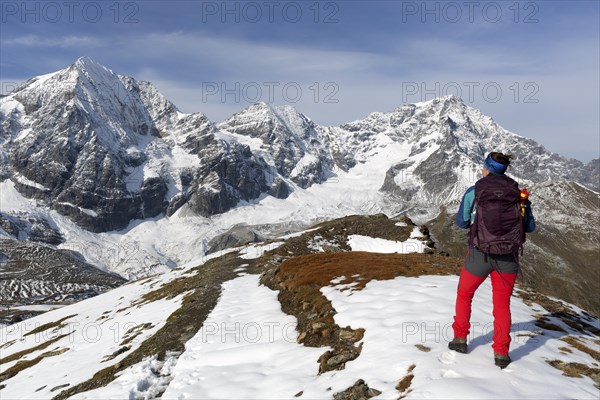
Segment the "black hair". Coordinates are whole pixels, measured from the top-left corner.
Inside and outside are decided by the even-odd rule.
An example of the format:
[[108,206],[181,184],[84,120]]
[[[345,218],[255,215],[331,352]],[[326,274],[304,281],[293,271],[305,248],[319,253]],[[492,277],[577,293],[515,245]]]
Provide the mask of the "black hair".
[[514,156],[509,154],[505,154],[498,152],[491,152],[490,155],[493,160],[504,165],[509,166],[512,159],[514,159]]

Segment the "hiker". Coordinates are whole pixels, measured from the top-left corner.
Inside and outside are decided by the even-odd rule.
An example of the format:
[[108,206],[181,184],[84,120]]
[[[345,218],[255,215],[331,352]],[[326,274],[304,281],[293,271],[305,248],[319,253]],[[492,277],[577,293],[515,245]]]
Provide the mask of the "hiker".
[[510,299],[519,269],[519,253],[525,240],[525,232],[533,232],[536,227],[527,190],[520,191],[516,182],[504,174],[513,156],[492,151],[485,159],[482,172],[483,177],[465,192],[457,215],[456,224],[462,229],[470,229],[468,249],[459,279],[453,327],[454,337],[447,347],[461,353],[467,353],[467,338],[470,327],[471,305],[475,291],[487,277],[491,275],[494,324],[493,346],[495,364],[502,369],[510,364],[509,350],[511,322]]

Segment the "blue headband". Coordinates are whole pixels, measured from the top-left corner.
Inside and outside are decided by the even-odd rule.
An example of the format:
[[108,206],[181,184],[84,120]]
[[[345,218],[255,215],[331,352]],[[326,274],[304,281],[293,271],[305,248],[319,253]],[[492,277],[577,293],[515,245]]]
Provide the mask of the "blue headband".
[[489,155],[488,155],[484,162],[484,165],[488,171],[492,174],[504,174],[507,168],[507,166],[492,159],[493,158]]

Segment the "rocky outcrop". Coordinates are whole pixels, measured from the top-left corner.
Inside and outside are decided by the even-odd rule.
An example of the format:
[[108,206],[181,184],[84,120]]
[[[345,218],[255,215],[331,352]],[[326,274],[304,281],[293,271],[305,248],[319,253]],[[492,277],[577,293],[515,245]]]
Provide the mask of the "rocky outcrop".
[[335,393],[333,397],[336,400],[366,400],[377,396],[381,394],[381,391],[370,387],[366,384],[364,380],[360,379],[355,382],[354,385],[341,392]]
[[[259,139],[262,143],[261,149],[268,153],[272,157],[276,173],[288,178],[302,188],[306,188],[315,183],[320,183],[326,180],[331,174],[333,162],[327,150],[328,137],[325,132],[304,115],[289,106],[279,107],[272,107],[265,103],[258,103],[238,113],[218,125],[220,129],[229,132]],[[284,198],[288,196],[280,197],[285,193],[280,193],[279,198]]]
[[207,251],[208,254],[229,248],[242,246],[250,243],[254,243],[263,241],[266,239],[251,227],[243,224],[239,224],[234,226],[226,232],[215,237],[208,242]]

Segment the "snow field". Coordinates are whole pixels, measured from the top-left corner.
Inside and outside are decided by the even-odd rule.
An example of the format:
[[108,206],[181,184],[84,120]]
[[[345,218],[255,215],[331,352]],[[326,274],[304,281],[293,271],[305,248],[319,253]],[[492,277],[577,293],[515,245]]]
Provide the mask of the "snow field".
[[314,379],[318,369],[317,359],[327,348],[308,348],[296,343],[296,318],[282,313],[276,292],[258,284],[259,275],[245,275],[223,284],[222,298],[207,319],[202,329],[186,344],[186,349],[173,369],[173,379],[163,397],[171,399],[232,399],[272,399],[291,398]]
[[[465,355],[447,350],[447,343],[452,337],[452,322],[454,299],[458,276],[424,276],[416,278],[399,277],[388,281],[370,281],[362,291],[340,291],[348,285],[325,286],[321,291],[332,303],[337,312],[334,317],[338,325],[365,329],[362,354],[355,360],[348,362],[344,370],[318,374],[317,358],[329,348],[309,348],[296,343],[295,318],[282,313],[275,291],[259,285],[257,275],[243,275],[224,284],[222,297],[201,330],[187,343],[185,351],[171,370],[172,380],[162,398],[177,399],[209,398],[214,399],[290,399],[302,391],[300,398],[324,399],[351,386],[359,379],[364,379],[369,386],[383,392],[377,398],[397,398],[400,394],[395,387],[413,364],[414,379],[406,398],[476,398],[480,399],[513,398],[597,398],[597,390],[590,378],[569,378],[562,376],[562,372],[548,365],[545,360],[568,357],[568,361],[589,362],[589,356],[575,351],[567,356],[559,353],[559,333],[547,332],[543,335],[534,335],[537,329],[533,315],[544,311],[539,306],[529,307],[517,297],[513,297],[513,327],[511,353],[514,362],[503,371],[494,366],[491,345],[492,326],[491,303],[491,286],[487,280],[478,291],[474,300],[469,354]],[[127,379],[134,384],[133,374]]]
[[[135,306],[131,304],[162,283],[174,278],[176,273],[150,278],[150,282],[140,281],[125,285],[95,297],[7,327],[0,327],[0,343],[7,344],[14,340],[12,344],[2,348],[2,359],[18,352],[32,348],[62,335],[67,335],[45,348],[37,350],[20,359],[32,359],[48,351],[67,349],[63,354],[44,358],[38,363],[20,372],[15,376],[3,382],[6,386],[2,391],[2,398],[48,399],[57,395],[59,391],[51,391],[54,387],[67,384],[71,387],[92,377],[96,372],[113,364],[124,358],[147,338],[157,332],[164,324],[169,315],[180,307],[183,295],[167,300],[160,300]],[[106,362],[101,362],[124,346],[120,343],[139,330],[140,334],[128,344],[131,349]],[[58,327],[28,335],[28,333],[45,324],[54,322],[66,318]],[[1,363],[0,374],[15,365],[16,361]],[[138,327],[147,323],[152,325],[148,328],[142,329]],[[139,328],[127,334],[129,329]]]
[[[517,336],[538,331],[533,315],[543,310],[539,307],[529,307],[516,296],[512,298],[512,333],[511,356],[514,362],[503,371],[494,365],[491,344],[493,321],[491,305],[491,287],[489,279],[479,288],[473,301],[472,326],[469,338],[469,354],[460,354],[447,349],[447,343],[454,337],[451,326],[454,313],[454,303],[458,276],[423,276],[415,278],[400,277],[386,281],[370,281],[362,291],[340,291],[341,287],[328,287],[321,289],[337,311],[334,317],[338,325],[366,329],[362,354],[356,360],[346,364],[346,369],[336,374],[347,377],[342,385],[332,387],[334,391],[344,389],[347,384],[360,377],[371,387],[383,392],[378,398],[398,398],[396,384],[402,379],[410,365],[415,365],[411,389],[406,398],[439,399],[454,398],[458,399],[475,398],[481,399],[570,398],[597,399],[598,391],[590,378],[569,378],[562,376],[562,372],[544,361],[557,359],[590,363],[590,356],[576,351],[566,356],[557,349],[566,343],[559,341],[560,332],[545,331],[543,335]],[[415,346],[425,346],[431,351],[422,351]]]
[[247,246],[240,250],[240,258],[247,259],[255,259],[260,257],[264,253],[272,250],[280,246],[284,243],[282,240],[281,242],[277,242],[260,245],[253,245]]

